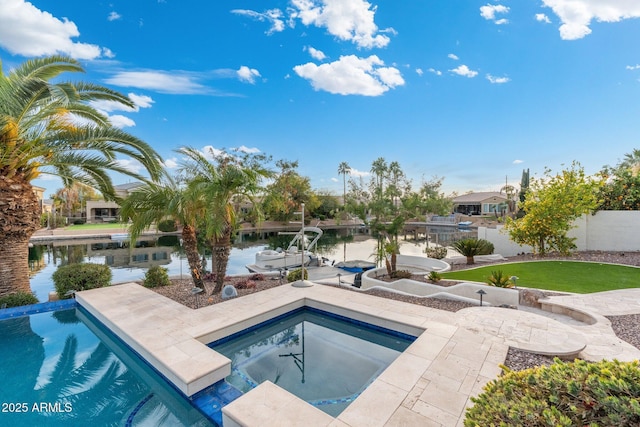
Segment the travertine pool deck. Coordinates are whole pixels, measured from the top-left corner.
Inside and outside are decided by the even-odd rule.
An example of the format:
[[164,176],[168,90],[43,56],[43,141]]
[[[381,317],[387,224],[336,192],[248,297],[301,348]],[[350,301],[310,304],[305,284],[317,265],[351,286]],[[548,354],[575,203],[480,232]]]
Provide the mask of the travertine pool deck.
[[[640,351],[615,337],[606,318],[596,312],[593,324],[567,325],[553,318],[523,311],[488,307],[470,308],[453,313],[316,284],[305,289],[286,285],[194,310],[133,283],[77,293],[77,301],[107,326],[188,396],[226,377],[230,371],[229,360],[205,345],[210,342],[296,308],[306,305],[418,336],[415,342],[402,354],[336,419],[269,382],[264,383],[223,408],[224,426],[388,426],[462,426],[466,407],[471,406],[470,397],[480,393],[484,385],[499,374],[509,346],[548,354],[575,355],[593,360],[598,358],[639,359]],[[591,296],[572,296],[572,307],[587,311],[597,299]],[[615,299],[623,301],[633,297],[637,301],[640,294],[629,291],[617,291],[611,295],[611,310],[615,311]]]

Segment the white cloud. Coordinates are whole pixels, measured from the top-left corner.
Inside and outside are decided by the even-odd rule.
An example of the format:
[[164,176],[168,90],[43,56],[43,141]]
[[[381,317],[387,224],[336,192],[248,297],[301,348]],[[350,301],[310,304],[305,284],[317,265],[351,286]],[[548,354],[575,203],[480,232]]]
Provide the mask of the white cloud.
[[517,159],[512,162],[512,163],[517,165],[518,164],[524,163],[524,161],[522,160]]
[[211,160],[215,157],[217,157],[225,153],[224,151],[216,148],[210,145],[206,145],[208,146],[204,146],[201,152],[207,159]]
[[317,60],[322,61],[326,59],[326,55],[321,51],[309,46],[307,49],[312,58],[316,59]]
[[424,72],[421,68],[416,68],[416,70],[415,70],[418,75],[421,76],[425,73]]
[[333,177],[330,179],[332,182],[340,182],[337,178]]
[[380,31],[374,21],[374,16],[377,9],[365,0],[290,0],[294,8],[291,14],[291,19],[298,19],[306,26],[314,25],[320,28],[326,28],[330,34],[342,40],[350,41],[362,48],[373,48],[386,46],[390,41],[389,37],[380,33],[395,33],[394,29],[387,29]]
[[241,66],[236,72],[238,77],[240,81],[249,83],[254,84],[256,78],[261,76],[258,70],[245,66]]
[[115,57],[115,53],[108,48],[102,48],[102,55],[107,58],[113,58]]
[[493,84],[503,84],[508,82],[511,80],[507,77],[496,77],[490,74],[487,74],[486,76],[487,80]]
[[150,108],[155,101],[150,97],[145,95],[140,95],[132,93],[129,93],[128,96],[133,102],[136,106],[135,111],[139,111],[140,108]]
[[114,11],[113,11],[108,15],[107,20],[109,21],[113,21],[121,19],[121,15]]
[[140,173],[144,171],[145,169],[142,164],[138,161],[133,159],[118,159],[114,161],[121,167],[131,172],[136,173]]
[[505,14],[509,12],[510,8],[503,5],[494,5],[489,4],[480,7],[480,14],[484,19],[494,21],[495,24],[499,25],[508,23],[508,20],[503,18],[499,19],[496,16],[496,14]]
[[592,20],[603,22],[618,22],[624,19],[636,18],[640,17],[640,2],[633,0],[543,0],[543,4],[552,9],[555,14],[561,19],[562,23],[559,29],[562,40],[573,40],[583,38],[592,32],[589,26]]
[[551,23],[551,22],[547,15],[543,13],[537,13],[539,14],[535,14],[535,17],[536,21],[546,23]]
[[368,171],[360,171],[356,169],[352,168],[350,168],[350,170],[349,175],[353,177],[365,177],[370,175],[370,172]]
[[3,0],[0,9],[0,45],[13,54],[25,56],[38,56],[58,54],[65,54],[78,59],[94,59],[100,57],[103,53],[103,48],[97,45],[72,41],[72,39],[79,37],[80,33],[75,23],[65,18],[59,19],[55,17],[50,13],[37,8],[32,4],[23,0]]
[[172,157],[164,160],[164,166],[169,169],[174,169],[178,167],[179,165],[178,160],[176,157]]
[[271,26],[266,33],[270,35],[276,32],[282,32],[285,28],[282,11],[278,9],[271,9],[264,12],[258,12],[250,10],[240,9],[236,9],[231,11],[231,13],[249,17],[255,20],[263,22],[269,22]]
[[456,55],[452,53],[451,53],[447,55],[448,57],[449,58],[453,60],[459,60],[459,57]]
[[295,66],[294,71],[301,77],[309,80],[314,89],[327,91],[334,94],[351,95],[378,96],[391,89],[404,84],[404,81],[399,70],[392,67],[384,67],[384,62],[374,55],[364,58],[360,58],[353,55],[339,57],[338,61],[318,65],[311,63]]
[[635,70],[640,69],[640,64],[638,64],[634,66],[629,66],[629,65],[625,67],[628,70]]
[[262,152],[257,148],[254,147],[252,148],[247,147],[243,145],[234,149],[236,150],[236,151],[249,154],[254,154]]
[[109,120],[114,127],[121,128],[128,127],[132,127],[136,125],[134,120],[133,120],[128,117],[121,115],[111,115],[110,117],[109,115]]
[[429,72],[434,74],[438,76],[441,76],[442,74],[443,73],[439,70],[437,70],[433,68],[429,68],[428,70]]
[[134,87],[144,89],[152,90],[163,93],[176,94],[204,94],[209,92],[208,88],[197,82],[197,78],[190,73],[183,72],[146,70],[147,71],[125,71],[116,73],[115,75],[105,80],[106,83],[124,87]]
[[140,110],[140,108],[150,108],[154,102],[152,98],[148,96],[144,95],[138,95],[133,93],[129,93],[128,96],[135,105],[132,109],[119,103],[113,101],[99,100],[91,102],[91,106],[105,113],[116,111],[136,112]]
[[451,72],[458,75],[470,78],[477,76],[478,72],[470,69],[465,65],[460,65],[460,66],[454,69],[448,70]]

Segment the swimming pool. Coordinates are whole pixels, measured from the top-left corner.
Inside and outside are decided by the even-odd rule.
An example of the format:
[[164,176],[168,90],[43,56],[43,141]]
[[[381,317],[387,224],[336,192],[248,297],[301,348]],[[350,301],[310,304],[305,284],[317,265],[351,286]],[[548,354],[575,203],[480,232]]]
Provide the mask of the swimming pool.
[[134,353],[97,322],[81,307],[21,316],[0,320],[0,374],[3,384],[0,388],[0,425],[23,426],[82,426],[93,425],[142,426],[210,426],[215,425],[186,399],[171,387]]
[[211,348],[231,359],[232,373],[225,381],[243,392],[247,392],[261,383],[268,380],[333,416],[337,416],[371,384],[387,366],[393,362],[413,341],[414,337],[339,316],[323,311],[306,307],[278,317],[210,344]]

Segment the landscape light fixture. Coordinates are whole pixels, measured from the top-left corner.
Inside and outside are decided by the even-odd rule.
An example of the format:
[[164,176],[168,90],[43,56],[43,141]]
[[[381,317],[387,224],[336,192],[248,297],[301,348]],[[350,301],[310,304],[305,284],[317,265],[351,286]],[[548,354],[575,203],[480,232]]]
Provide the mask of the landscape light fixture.
[[480,306],[484,305],[483,304],[483,295],[484,295],[487,293],[483,290],[481,289],[476,292],[476,293],[480,295]]
[[203,292],[203,289],[202,289],[198,287],[193,287],[191,290],[192,295],[194,295],[195,300],[196,304],[196,308],[199,308],[199,302],[198,298],[199,294]]

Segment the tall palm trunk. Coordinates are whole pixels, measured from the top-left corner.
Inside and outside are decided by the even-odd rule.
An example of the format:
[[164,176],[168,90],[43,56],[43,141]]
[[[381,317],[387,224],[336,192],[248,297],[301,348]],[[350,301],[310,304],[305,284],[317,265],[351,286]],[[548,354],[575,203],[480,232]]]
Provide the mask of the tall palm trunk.
[[33,191],[31,184],[20,175],[10,178],[0,175],[0,297],[17,292],[31,292],[29,279],[28,250],[29,239],[39,227],[40,217],[40,210],[38,200]]
[[183,244],[187,258],[192,278],[195,286],[204,290],[205,289],[202,276],[202,267],[198,250],[196,231],[194,227],[189,225],[184,225],[182,231]]
[[224,283],[231,247],[231,227],[227,226],[222,236],[213,239],[212,252],[212,259],[215,275],[216,273],[216,282],[215,287],[211,294],[213,294],[221,292]]

